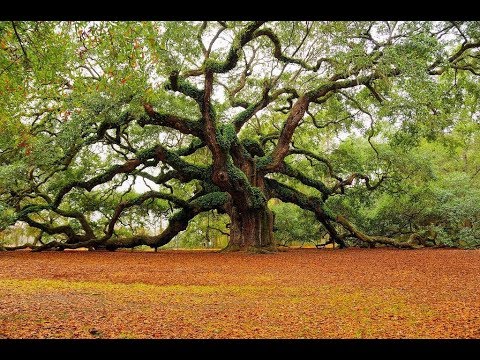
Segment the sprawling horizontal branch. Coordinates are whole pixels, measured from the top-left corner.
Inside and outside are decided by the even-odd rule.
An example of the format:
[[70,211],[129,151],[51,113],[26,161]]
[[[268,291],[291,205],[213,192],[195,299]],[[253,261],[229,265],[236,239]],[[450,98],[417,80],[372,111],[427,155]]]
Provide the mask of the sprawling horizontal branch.
[[87,181],[75,181],[61,188],[54,200],[51,206],[55,208],[59,206],[64,196],[70,191],[74,188],[82,188],[91,191],[94,187],[111,180],[115,175],[123,173],[129,173],[131,172],[142,163],[142,159],[134,159],[128,160],[123,164],[119,165],[115,165],[106,170],[103,174],[98,175]]
[[285,63],[289,63],[298,65],[307,70],[317,72],[324,61],[330,63],[333,61],[328,58],[320,58],[314,66],[308,64],[303,60],[287,56],[283,52],[282,54],[281,44],[279,39],[272,29],[266,28],[258,30],[254,33],[254,37],[265,36],[270,39],[274,46],[274,50],[273,54],[276,59],[280,61]]
[[[68,238],[67,243],[73,244],[93,240],[97,241],[94,233],[83,214],[71,211],[66,211],[56,208],[58,209],[50,209],[59,214],[66,217],[75,218],[80,222],[85,232],[85,235],[78,235],[70,225],[54,226],[36,221],[27,216],[22,217],[23,220],[33,227],[37,228],[50,235],[61,234],[65,235]],[[158,192],[154,191],[150,191],[143,194],[134,199],[118,204],[115,210],[114,214],[109,222],[107,229],[104,236],[98,240],[99,243],[103,243],[111,237],[113,233],[114,227],[122,213],[126,209],[131,207],[140,205],[147,200],[152,199],[165,199],[181,207],[187,208],[190,206],[189,203],[171,194]]]
[[316,189],[322,193],[323,200],[326,200],[332,192],[324,183],[319,180],[314,179],[307,176],[305,174],[284,162],[278,171],[279,172],[293,178],[298,180],[305,185],[312,187]]
[[335,228],[331,223],[335,221],[335,217],[328,211],[325,211],[323,199],[315,197],[309,197],[299,191],[277,181],[276,180],[267,178],[266,183],[271,197],[277,198],[283,201],[295,204],[301,208],[310,211],[314,213],[316,217],[324,226],[329,233],[332,239],[342,247],[346,246],[343,237],[339,235]]
[[291,94],[291,99],[297,98],[299,96],[296,90],[291,88],[285,88],[279,89],[275,91],[269,96],[269,88],[265,87],[263,91],[261,99],[257,102],[252,104],[247,104],[246,109],[238,114],[232,121],[234,125],[237,133],[239,132],[244,124],[248,121],[258,112],[263,109],[276,100],[283,94]]
[[237,35],[233,41],[232,45],[228,52],[227,57],[223,62],[213,60],[209,59],[205,65],[205,70],[210,71],[216,73],[225,73],[233,69],[236,65],[239,59],[240,55],[240,51],[242,47],[255,38],[254,33],[259,27],[263,25],[264,21],[256,21],[250,23]]
[[199,89],[194,85],[186,80],[182,77],[180,77],[178,71],[174,71],[170,74],[169,81],[165,85],[165,89],[179,92],[196,101],[201,108],[203,104],[204,91]]
[[332,193],[337,192],[339,189],[343,194],[344,190],[344,186],[351,185],[355,179],[361,179],[365,181],[365,185],[368,190],[374,190],[380,186],[382,182],[386,179],[386,176],[384,175],[374,184],[372,186],[371,182],[370,177],[366,175],[359,173],[354,173],[350,175],[344,180],[340,181],[331,189]]
[[300,154],[305,156],[309,158],[312,158],[322,163],[327,167],[329,175],[333,178],[337,179],[338,181],[342,181],[342,178],[341,178],[337,175],[333,169],[333,167],[328,159],[325,158],[310,151],[296,148],[297,149],[291,149],[289,150],[289,154]]
[[142,117],[136,122],[142,127],[146,125],[156,125],[169,127],[179,131],[184,134],[190,134],[195,136],[201,138],[203,137],[202,130],[202,125],[200,120],[194,120],[169,114],[164,114],[154,111],[152,105],[145,103],[144,106],[145,110],[148,115],[148,118]]
[[171,194],[167,193],[163,193],[155,191],[150,191],[141,195],[136,198],[129,201],[119,203],[115,209],[115,211],[108,225],[107,230],[104,237],[100,241],[102,242],[107,240],[113,235],[114,227],[124,210],[134,206],[138,206],[148,200],[153,199],[162,199],[167,200],[175,204],[180,207],[184,208],[188,208],[189,206],[188,202],[181,199]]
[[74,243],[84,241],[90,240],[92,237],[89,235],[78,235],[73,229],[70,225],[53,226],[49,224],[41,223],[34,220],[27,215],[19,219],[26,222],[30,226],[39,229],[47,234],[52,235],[64,235],[68,238],[68,242]]
[[[114,238],[106,236],[102,238],[88,239],[88,240],[77,238],[75,243],[71,241],[65,242],[53,241],[40,246],[35,246],[31,244],[24,245],[25,248],[29,247],[37,251],[40,251],[54,248],[59,249],[73,249],[83,247],[91,247],[96,248],[101,247],[105,247],[110,250],[114,250],[118,248],[129,248],[142,245],[146,245],[156,248],[165,245],[175,236],[180,232],[186,229],[190,220],[200,213],[214,209],[220,209],[224,212],[226,204],[232,199],[227,193],[221,192],[213,192],[204,195],[192,197],[191,201],[185,202],[176,198],[170,199],[177,201],[183,208],[172,216],[166,229],[157,235],[145,235],[141,234],[128,237],[122,237]],[[122,209],[121,203],[117,209],[116,214],[121,212],[127,207],[137,205],[151,197],[167,198],[171,195],[153,192],[149,194],[144,194],[138,198],[124,204]],[[4,247],[5,251],[13,249],[8,247]]]
[[5,246],[1,244],[0,245],[0,251],[13,251],[27,249],[33,249],[37,246],[32,243],[26,243],[21,245],[15,246]]
[[[123,173],[133,173],[139,165],[147,163],[151,159],[155,160],[155,164],[161,161],[171,166],[177,173],[163,176],[169,176],[173,175],[185,181],[196,179],[205,181],[209,181],[210,170],[204,167],[191,164],[182,159],[179,155],[172,151],[166,149],[160,145],[156,146],[138,153],[137,158],[128,160],[122,164],[112,166],[100,174],[87,181],[74,181],[62,187],[58,192],[54,200],[46,205],[28,205],[17,212],[17,216],[18,220],[24,220],[28,214],[38,212],[42,210],[57,210],[65,195],[74,188],[82,188],[88,191],[99,185],[107,182],[113,179],[115,175]],[[64,216],[75,217],[82,223],[82,219],[72,214]],[[161,181],[166,181],[167,179],[158,178],[156,182]],[[86,233],[91,233],[88,229],[84,227]]]
[[[310,151],[296,148],[289,151],[289,154],[299,154],[304,155],[309,158],[312,158],[319,161],[326,165],[329,175],[338,182],[330,189],[326,189],[328,194],[334,194],[339,192],[343,194],[346,186],[353,184],[354,180],[359,179],[364,180],[366,188],[369,190],[374,190],[379,187],[382,183],[387,177],[386,175],[382,175],[378,181],[374,184],[371,183],[371,179],[368,175],[362,174],[357,172],[353,173],[344,179],[335,172],[329,160]],[[302,181],[304,184],[312,186],[308,184]],[[291,175],[292,177],[296,177],[295,175]],[[306,181],[309,181],[308,177]]]
[[347,230],[355,237],[360,240],[367,243],[372,244],[380,244],[392,246],[400,248],[413,248],[416,246],[409,242],[402,242],[395,239],[390,238],[382,236],[370,236],[365,234],[361,232],[352,224],[344,217],[339,214],[336,218],[336,222],[343,226]]
[[340,215],[335,215],[325,208],[324,202],[320,198],[309,197],[294,189],[273,179],[266,179],[271,196],[278,198],[283,201],[293,203],[306,210],[312,211],[320,222],[324,225],[332,238],[343,246],[345,246],[343,237],[338,234],[332,223],[337,223],[352,234],[357,239],[370,244],[380,244],[403,248],[415,248],[414,244],[410,242],[403,242],[396,239],[380,236],[370,236],[365,234],[360,231],[344,217]]
[[[28,205],[17,212],[17,219],[25,221],[31,226],[40,229],[49,235],[63,234],[68,238],[70,243],[84,242],[95,238],[93,231],[84,215],[78,212],[62,210],[58,207],[66,194],[75,187],[82,188],[90,191],[96,186],[111,180],[116,175],[122,173],[130,173],[143,176],[159,184],[162,184],[173,178],[177,178],[186,181],[197,179],[205,181],[209,180],[209,170],[202,167],[191,164],[185,161],[175,152],[166,149],[158,145],[140,153],[139,158],[127,161],[122,165],[114,165],[101,174],[87,181],[81,182],[77,181],[69,184],[61,188],[54,201],[45,195],[46,205]],[[52,211],[62,216],[77,219],[80,223],[85,233],[84,235],[78,235],[70,225],[54,226],[36,221],[31,218],[29,214],[41,212],[43,210]],[[186,206],[186,203],[169,194],[163,194],[155,192],[149,192],[134,200],[128,203],[122,203],[118,211],[114,217],[114,221],[110,222],[109,230],[104,238],[110,238],[113,227],[124,208],[130,207],[153,197],[166,199],[174,203]],[[148,163],[149,159],[154,159],[156,164],[159,160],[165,162],[175,169],[162,174],[156,177],[144,172],[135,170],[139,165]],[[204,144],[200,142],[192,142],[187,148],[179,149],[180,155],[186,155]]]

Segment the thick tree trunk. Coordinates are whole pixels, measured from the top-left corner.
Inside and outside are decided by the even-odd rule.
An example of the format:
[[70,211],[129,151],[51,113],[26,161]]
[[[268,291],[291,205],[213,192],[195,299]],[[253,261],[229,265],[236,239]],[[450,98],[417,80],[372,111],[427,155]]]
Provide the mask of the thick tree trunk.
[[275,245],[273,233],[273,213],[267,208],[260,210],[241,211],[237,208],[233,207],[230,213],[231,224],[230,225],[230,240],[228,245],[225,250],[229,251],[244,250],[259,252],[269,252],[275,250]]

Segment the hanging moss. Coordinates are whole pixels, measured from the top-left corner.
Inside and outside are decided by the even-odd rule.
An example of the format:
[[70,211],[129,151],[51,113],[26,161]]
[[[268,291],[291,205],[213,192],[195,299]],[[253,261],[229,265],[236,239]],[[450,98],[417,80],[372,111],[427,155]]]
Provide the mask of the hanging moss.
[[198,179],[204,179],[208,178],[211,172],[210,165],[209,167],[198,165],[194,165],[183,160],[179,155],[174,152],[170,151],[166,151],[165,161],[175,169],[180,172],[188,178],[193,179],[193,178]]
[[241,139],[241,143],[246,150],[248,151],[249,155],[253,156],[257,156],[261,157],[265,155],[265,153],[262,147],[259,142],[253,139],[247,138],[242,140]]
[[260,209],[265,208],[267,201],[265,196],[263,192],[257,187],[250,187],[251,203],[251,207],[255,209]]
[[217,185],[214,184],[210,181],[205,181],[202,183],[203,189],[204,187],[205,192],[209,193],[213,192],[217,192],[221,190],[220,189]]
[[235,166],[231,157],[232,156],[228,156],[226,165],[228,174],[231,182],[234,183],[248,187],[249,184],[248,179],[244,172]]
[[225,63],[220,61],[209,58],[205,61],[204,66],[205,70],[210,71],[215,73],[219,73],[223,72],[225,67]]
[[155,157],[156,148],[150,148],[149,149],[145,149],[138,152],[136,154],[137,159],[138,159],[143,162],[147,160]]
[[176,83],[176,87],[170,82],[169,82],[165,85],[165,89],[169,90],[178,91],[194,99],[198,102],[202,102],[203,100],[203,91],[199,89],[189,82],[182,78],[178,78]]
[[177,211],[172,214],[169,219],[170,222],[183,221],[188,220],[189,218],[188,213],[187,211],[182,209],[182,210]]
[[26,205],[21,211],[17,213],[16,217],[17,219],[21,219],[25,217],[27,215],[31,213],[38,213],[44,210],[50,210],[52,206],[48,205]]
[[236,138],[236,132],[234,126],[231,124],[225,124],[219,126],[216,133],[217,140],[220,146],[223,150],[228,151],[233,143],[235,142]]
[[228,201],[229,197],[226,192],[213,192],[200,197],[190,202],[190,205],[195,208],[204,209],[212,209],[224,205]]
[[185,156],[189,155],[193,153],[198,149],[205,145],[205,144],[202,140],[198,138],[194,138],[188,146],[186,147],[181,148],[175,151],[175,153],[179,156]]
[[258,157],[255,159],[257,168],[260,169],[262,169],[269,165],[273,160],[272,156],[270,155],[265,155],[267,156]]
[[243,111],[234,117],[233,122],[236,126],[240,126],[244,124],[253,114],[255,110],[256,106],[256,104],[251,104]]

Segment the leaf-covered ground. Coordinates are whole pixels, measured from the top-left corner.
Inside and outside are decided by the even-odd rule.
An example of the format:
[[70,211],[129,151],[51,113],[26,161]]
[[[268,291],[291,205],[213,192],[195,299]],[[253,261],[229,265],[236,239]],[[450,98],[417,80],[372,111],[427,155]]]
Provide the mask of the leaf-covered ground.
[[158,253],[126,252],[89,252],[77,251],[34,253],[28,252],[0,253],[0,338],[426,338],[480,338],[480,251],[444,250],[413,250],[369,249],[327,250],[304,249],[265,255],[184,251],[162,251]]

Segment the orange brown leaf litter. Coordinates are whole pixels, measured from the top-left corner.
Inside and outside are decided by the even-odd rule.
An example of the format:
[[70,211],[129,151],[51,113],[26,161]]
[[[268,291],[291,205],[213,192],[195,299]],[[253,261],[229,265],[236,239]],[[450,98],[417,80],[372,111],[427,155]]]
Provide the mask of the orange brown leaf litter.
[[480,338],[480,251],[364,249],[330,250],[301,249],[273,254],[218,253],[201,251],[117,252],[113,253],[77,251],[33,253],[25,251],[0,253],[0,338]]

